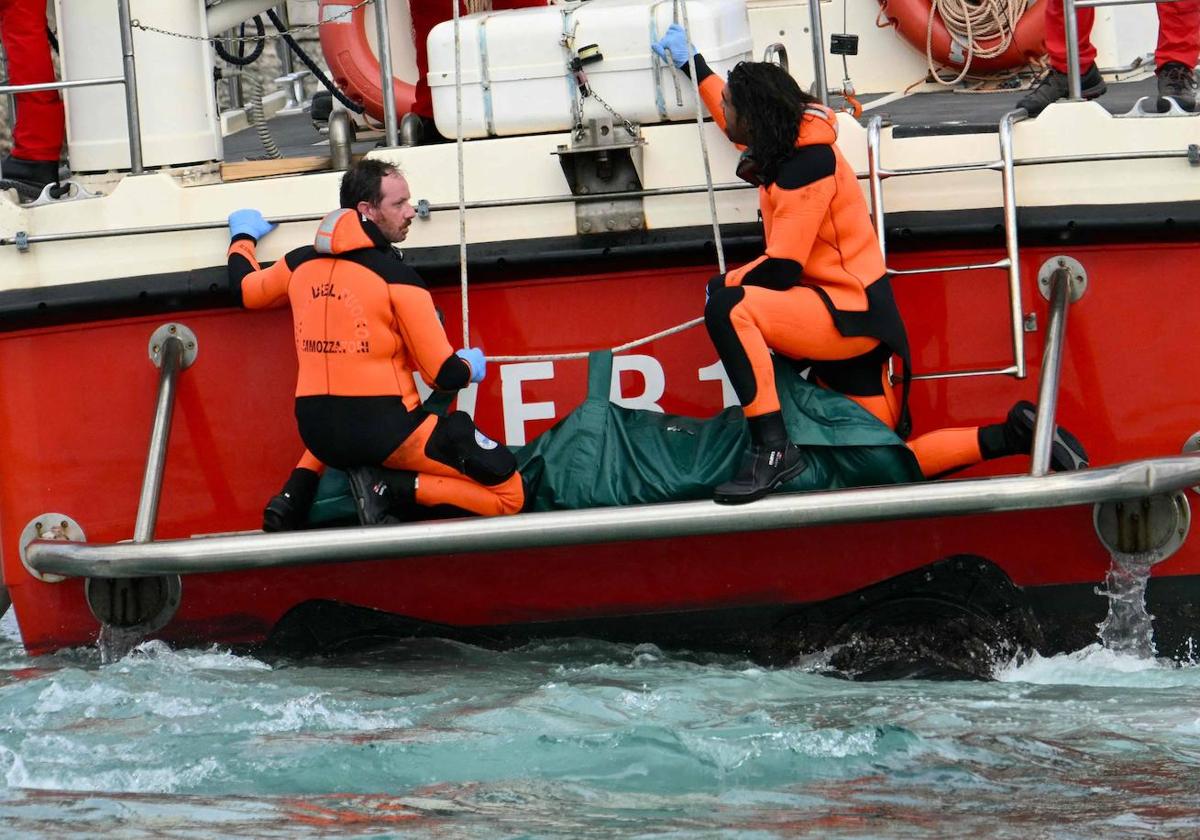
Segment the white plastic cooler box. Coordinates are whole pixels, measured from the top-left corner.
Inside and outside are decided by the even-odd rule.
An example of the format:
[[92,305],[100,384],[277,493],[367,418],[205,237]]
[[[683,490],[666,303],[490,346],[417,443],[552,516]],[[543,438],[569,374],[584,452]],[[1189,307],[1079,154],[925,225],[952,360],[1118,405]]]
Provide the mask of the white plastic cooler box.
[[[576,50],[595,44],[604,58],[584,66],[590,88],[624,118],[639,124],[694,118],[696,106],[690,79],[659,60],[649,47],[674,20],[674,0],[587,0],[540,7],[474,14],[460,18],[463,116],[464,138],[569,130],[580,113],[583,120],[609,115],[595,97],[582,97],[569,64]],[[738,62],[751,58],[752,42],[745,0],[687,0],[687,20],[692,41],[714,70],[722,76]],[[436,126],[445,137],[456,137],[456,96],[454,24],[451,20],[435,26],[428,38],[429,72]],[[677,76],[683,105],[678,104],[673,74]],[[565,35],[571,37],[571,47],[564,44]]]

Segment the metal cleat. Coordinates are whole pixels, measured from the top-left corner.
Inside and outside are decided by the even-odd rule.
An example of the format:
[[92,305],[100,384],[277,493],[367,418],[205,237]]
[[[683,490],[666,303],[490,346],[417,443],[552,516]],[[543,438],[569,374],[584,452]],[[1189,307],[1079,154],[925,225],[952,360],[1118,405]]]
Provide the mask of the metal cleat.
[[312,104],[311,99],[306,99],[304,84],[305,77],[311,75],[309,69],[300,69],[273,79],[277,84],[290,86],[288,100],[278,114],[285,115],[306,112],[310,110]]
[[1144,96],[1139,98],[1128,112],[1118,116],[1122,118],[1136,118],[1187,117],[1197,116],[1196,113],[1185,110],[1174,97]]
[[98,198],[102,197],[100,193],[93,193],[80,184],[74,181],[67,180],[54,184],[47,184],[42,190],[38,197],[24,205],[31,208],[45,205]]

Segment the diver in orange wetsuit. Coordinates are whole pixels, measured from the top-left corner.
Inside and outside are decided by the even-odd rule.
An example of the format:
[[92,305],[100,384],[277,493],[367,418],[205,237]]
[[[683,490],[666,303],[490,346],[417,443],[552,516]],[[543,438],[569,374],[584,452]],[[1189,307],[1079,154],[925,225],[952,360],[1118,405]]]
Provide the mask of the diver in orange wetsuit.
[[254,243],[273,229],[257,210],[239,210],[230,216],[229,274],[231,283],[247,309],[291,305],[299,367],[294,409],[300,434],[310,455],[318,462],[348,470],[364,525],[396,520],[396,514],[412,506],[450,505],[480,515],[511,514],[523,508],[524,491],[512,451],[483,435],[463,411],[439,417],[423,410],[413,375],[416,370],[437,390],[456,390],[483,379],[487,360],[478,348],[452,351],[426,286],[391,245],[404,239],[414,215],[407,182],[393,166],[377,160],[362,160],[348,171],[341,182],[341,207],[322,220],[313,245],[293,250],[267,269],[258,267]]
[[[744,153],[737,174],[758,186],[766,243],[765,254],[708,282],[705,323],[747,417],[752,444],[735,479],[715,488],[715,500],[728,504],[756,500],[802,472],[807,463],[799,447],[788,440],[774,381],[771,351],[810,365],[815,382],[847,395],[905,438],[911,428],[906,401],[910,366],[907,337],[856,174],[836,148],[836,115],[803,92],[787,72],[774,64],[743,62],[732,69],[726,86],[688,42],[682,28],[673,23],[653,51],[686,73],[688,56],[693,54],[701,96],[717,124]],[[1017,403],[1003,424],[933,431],[908,443],[926,477],[936,476],[993,457],[1030,452],[1035,409],[1029,402]],[[1087,457],[1078,441],[1064,430],[1056,428],[1052,464],[1056,470],[1086,466]],[[893,354],[902,358],[905,380],[901,397],[896,395],[887,366]]]

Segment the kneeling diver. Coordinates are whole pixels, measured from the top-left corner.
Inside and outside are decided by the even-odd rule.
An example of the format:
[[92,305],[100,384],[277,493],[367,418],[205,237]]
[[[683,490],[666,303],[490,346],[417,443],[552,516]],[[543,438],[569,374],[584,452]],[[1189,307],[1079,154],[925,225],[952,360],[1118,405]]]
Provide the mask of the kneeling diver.
[[[733,504],[754,501],[800,474],[807,462],[800,448],[788,440],[774,381],[771,351],[810,365],[817,383],[846,395],[905,438],[911,427],[907,405],[910,364],[906,332],[892,293],[886,267],[856,175],[836,146],[837,116],[803,91],[785,70],[771,63],[742,62],[733,68],[726,86],[688,42],[682,27],[672,24],[653,50],[687,74],[689,56],[693,56],[701,96],[718,126],[744,153],[737,174],[758,186],[766,243],[765,254],[745,265],[712,278],[707,287],[705,313],[707,329],[747,417],[752,443],[735,478],[715,488],[715,501]],[[1015,404],[1004,422],[984,426],[931,431],[907,443],[926,477],[935,477],[987,459],[1031,452],[1035,406],[1025,401]],[[1086,467],[1088,458],[1078,440],[1061,428],[1056,429],[1051,464],[1056,471]],[[897,398],[887,366],[892,355],[901,356],[904,373],[903,395]]]
[[512,514],[523,508],[524,490],[512,451],[483,435],[464,411],[438,417],[422,409],[414,378],[415,369],[437,390],[457,390],[484,378],[487,360],[479,348],[452,351],[425,283],[392,246],[405,238],[414,215],[407,181],[393,165],[366,158],[347,171],[340,186],[340,207],[322,220],[313,245],[293,250],[268,268],[259,268],[254,244],[274,228],[256,209],[239,210],[230,215],[229,278],[245,307],[255,309],[291,303],[299,368],[294,409],[300,435],[309,451],[298,467],[314,474],[321,463],[347,470],[360,505],[360,518],[364,524],[392,521],[407,506],[449,505],[480,515]]

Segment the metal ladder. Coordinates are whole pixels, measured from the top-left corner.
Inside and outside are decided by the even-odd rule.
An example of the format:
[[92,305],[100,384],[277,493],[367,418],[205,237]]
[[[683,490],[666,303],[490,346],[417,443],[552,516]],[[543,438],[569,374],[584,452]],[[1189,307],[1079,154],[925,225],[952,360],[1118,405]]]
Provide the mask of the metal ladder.
[[[1013,364],[1003,368],[915,374],[911,378],[929,380],[994,375],[1010,375],[1021,380],[1026,377],[1022,297],[1014,177],[1013,126],[1028,115],[1022,108],[1003,115],[998,130],[1000,158],[993,161],[888,170],[881,165],[881,117],[873,117],[868,124],[868,171],[872,218],[886,267],[886,235],[881,181],[886,177],[976,171],[1000,171],[1003,189],[1003,214],[1006,256],[993,262],[944,265],[906,269],[887,268],[889,274],[901,276],[977,270],[1005,270],[1008,274]],[[1030,475],[1045,476],[1049,470],[1069,305],[1080,298],[1086,285],[1086,273],[1078,263],[1066,257],[1059,257],[1048,262],[1038,277],[1050,304],[1049,319],[1039,379],[1037,409]]]
[[998,171],[1002,177],[1005,257],[993,262],[943,265],[905,269],[886,268],[890,275],[901,276],[980,270],[1006,270],[1008,277],[1013,364],[1000,368],[924,373],[914,373],[912,380],[927,380],[996,375],[1010,375],[1021,380],[1026,377],[1022,297],[1014,178],[1013,125],[1027,116],[1024,110],[1019,109],[1005,113],[999,124],[999,160],[886,170],[881,163],[881,142],[882,120],[880,116],[873,116],[867,126],[868,174],[872,218],[886,267],[887,259],[886,234],[884,220],[883,179],[893,177],[979,171]]

